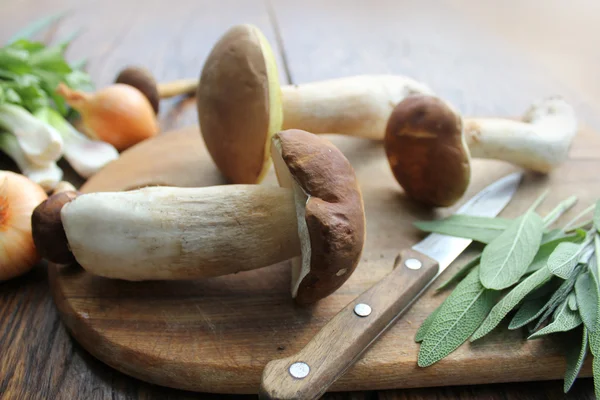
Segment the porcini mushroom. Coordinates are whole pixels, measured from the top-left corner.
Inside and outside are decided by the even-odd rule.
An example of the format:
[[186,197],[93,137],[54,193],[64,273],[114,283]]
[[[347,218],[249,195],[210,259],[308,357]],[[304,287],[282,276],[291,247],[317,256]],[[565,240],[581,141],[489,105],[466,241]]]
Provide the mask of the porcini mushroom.
[[503,160],[530,170],[547,173],[566,160],[571,143],[577,131],[577,121],[573,108],[561,98],[553,97],[533,104],[520,121],[496,118],[464,118],[447,102],[433,96],[417,95],[406,98],[396,106],[388,121],[384,144],[392,172],[409,197],[431,206],[450,206],[460,199],[465,192],[470,181],[470,157]]
[[[153,187],[125,192],[83,194],[52,209],[33,222],[33,234],[40,253],[57,263],[66,258],[64,254],[58,259],[51,258],[52,248],[68,249],[83,268],[92,273],[106,277],[131,280],[188,279],[216,276],[268,266],[292,258],[292,296],[300,303],[311,303],[330,294],[343,284],[355,269],[361,254],[365,237],[364,207],[360,190],[352,167],[340,151],[325,139],[300,130],[289,130],[274,135],[271,147],[280,188],[261,185],[228,185],[198,188]],[[67,243],[55,243],[61,228],[65,233]]]
[[257,183],[262,180],[270,165],[268,144],[271,135],[281,129],[301,129],[316,133],[340,133],[370,138],[374,137],[381,138],[388,118],[394,106],[408,95],[416,93],[432,93],[427,86],[405,77],[391,75],[350,77],[303,85],[280,86],[275,58],[267,40],[257,27],[249,25],[238,25],[228,30],[214,46],[204,65],[197,91],[197,106],[201,131],[209,153],[222,173],[233,183]]

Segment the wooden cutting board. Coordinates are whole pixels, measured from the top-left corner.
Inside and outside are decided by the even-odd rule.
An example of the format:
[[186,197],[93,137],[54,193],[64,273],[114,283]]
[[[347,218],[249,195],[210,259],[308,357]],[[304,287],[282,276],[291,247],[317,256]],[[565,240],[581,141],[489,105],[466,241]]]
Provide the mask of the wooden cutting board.
[[[290,267],[287,262],[257,270],[212,279],[184,282],[128,282],[95,277],[76,266],[50,266],[49,274],[53,295],[63,320],[75,339],[94,356],[122,372],[155,384],[196,391],[223,393],[257,393],[264,365],[271,359],[288,356],[296,352],[316,334],[321,327],[345,305],[388,273],[398,252],[419,240],[423,235],[411,225],[414,220],[441,218],[455,209],[429,210],[407,200],[393,178],[379,143],[338,136],[328,136],[351,160],[361,183],[367,214],[367,240],[361,263],[351,278],[333,295],[310,307],[296,306],[289,295]],[[330,390],[339,391],[488,383],[563,378],[564,364],[561,342],[571,338],[557,335],[546,339],[525,341],[523,332],[506,330],[505,326],[481,341],[464,345],[441,362],[424,369],[416,366],[418,345],[412,340],[419,325],[442,301],[448,293],[434,295],[430,289],[398,322],[393,325]],[[206,151],[197,128],[190,128],[162,135],[129,150],[84,185],[83,192],[124,190],[149,185],[205,186],[224,183]],[[568,195],[575,194],[581,199],[573,211],[558,222],[565,222],[600,196],[600,136],[588,131],[581,131],[572,147],[569,162],[549,176],[528,174],[514,199],[501,215],[511,217],[523,212],[544,189],[551,188],[550,194],[539,210],[544,214]],[[472,183],[467,198],[491,182],[516,169],[504,163],[486,160],[474,162]],[[475,253],[472,245],[440,279],[447,277]],[[590,364],[586,363],[581,376],[591,376]],[[276,185],[272,170],[264,184]]]

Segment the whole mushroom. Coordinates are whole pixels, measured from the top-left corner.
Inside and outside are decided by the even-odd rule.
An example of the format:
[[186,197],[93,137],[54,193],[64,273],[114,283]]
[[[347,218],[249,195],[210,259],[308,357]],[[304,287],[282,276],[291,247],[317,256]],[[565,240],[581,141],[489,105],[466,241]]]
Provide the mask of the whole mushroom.
[[371,138],[381,138],[388,118],[394,106],[408,95],[416,93],[432,93],[426,86],[406,77],[389,75],[349,77],[303,85],[280,86],[275,58],[267,40],[258,28],[251,25],[237,25],[228,30],[214,46],[203,67],[197,91],[197,107],[201,131],[209,153],[222,173],[233,183],[257,183],[262,180],[270,165],[268,145],[271,135],[281,129],[301,129],[314,133],[340,133]]
[[573,108],[561,98],[555,97],[546,99],[532,105],[523,116],[521,121],[496,118],[464,118],[447,102],[434,96],[416,95],[407,98],[398,104],[389,118],[384,141],[384,146],[392,172],[409,197],[431,206],[450,206],[460,199],[468,188],[471,173],[470,162],[471,157],[503,160],[533,171],[547,173],[566,160],[573,139],[577,132],[578,124]]
[[[365,220],[362,196],[352,167],[340,151],[324,138],[299,130],[288,130],[274,135],[271,148],[280,188],[261,185],[228,185],[200,188],[153,187],[126,192],[85,194],[57,201],[59,207],[47,206],[39,218],[33,220],[33,234],[40,253],[53,262],[64,262],[70,254],[54,254],[55,249],[66,249],[83,268],[96,275],[127,280],[192,279],[224,275],[263,267],[291,259],[292,265],[291,295],[299,303],[312,303],[332,293],[346,281],[358,264],[365,239]],[[51,196],[46,203],[54,202]]]

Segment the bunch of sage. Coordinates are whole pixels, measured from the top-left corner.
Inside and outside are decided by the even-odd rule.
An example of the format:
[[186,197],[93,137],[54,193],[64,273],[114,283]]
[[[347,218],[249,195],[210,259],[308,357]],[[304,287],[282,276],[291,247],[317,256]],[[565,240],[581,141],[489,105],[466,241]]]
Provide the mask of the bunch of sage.
[[[569,392],[590,350],[593,357],[593,371],[596,393],[600,398],[600,289],[600,201],[585,210],[560,229],[550,229],[557,219],[575,204],[576,198],[572,197],[565,200],[543,218],[535,211],[545,197],[545,193],[522,215],[515,219],[476,217],[458,214],[439,221],[420,221],[415,224],[420,230],[471,239],[484,244],[482,252],[463,267],[436,290],[444,290],[456,284],[455,288],[442,304],[422,323],[414,339],[421,343],[417,364],[422,367],[430,366],[447,356],[468,340],[473,341],[481,339],[497,327],[508,315],[512,315],[508,329],[528,328],[528,339],[535,339],[554,333],[574,331],[580,335],[581,341],[567,344],[564,392]],[[585,220],[585,217],[593,211],[593,218]]]

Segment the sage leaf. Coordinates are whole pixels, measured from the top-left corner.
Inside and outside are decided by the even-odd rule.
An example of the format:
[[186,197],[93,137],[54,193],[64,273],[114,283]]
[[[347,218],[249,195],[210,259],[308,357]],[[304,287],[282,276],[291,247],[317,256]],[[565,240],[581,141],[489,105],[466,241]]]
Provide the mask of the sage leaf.
[[575,285],[575,293],[577,300],[578,307],[580,315],[588,331],[593,332],[595,331],[595,325],[597,317],[598,303],[598,285],[591,272],[587,271],[578,276]]
[[570,310],[574,311],[578,311],[578,306],[577,299],[575,293],[572,292],[568,297],[568,306]]
[[462,267],[450,278],[441,284],[436,290],[436,292],[443,290],[464,278],[475,266],[479,265],[480,259],[482,257],[478,256],[471,260]]
[[592,365],[593,373],[593,380],[595,395],[597,399],[600,399],[600,357],[593,356],[593,361]]
[[437,314],[440,307],[438,307],[425,319],[419,328],[415,336],[415,342],[420,343],[424,338],[436,317]]
[[471,337],[472,342],[486,335],[490,332],[503,320],[505,316],[519,304],[530,293],[551,279],[552,275],[547,268],[542,268],[529,276],[517,285],[494,306],[487,317]]
[[575,328],[581,324],[582,320],[578,312],[572,311],[568,306],[568,300],[565,300],[556,311],[552,322],[543,328],[528,337],[528,339],[535,339],[548,334],[559,332],[565,332]]
[[570,275],[577,264],[582,248],[583,247],[579,244],[564,242],[565,243],[560,243],[550,256],[548,260],[548,267],[553,274],[561,278],[566,279]]
[[566,355],[566,369],[564,381],[564,393],[566,393],[570,390],[578,375],[584,363],[588,350],[588,333],[586,328],[584,325],[583,329],[582,342],[580,347],[570,345]]
[[559,244],[565,242],[571,242],[576,243],[580,242],[585,238],[585,233],[583,237],[579,234],[575,234],[573,235],[565,236],[557,238],[553,238],[547,241],[543,240],[541,245],[532,262],[527,269],[527,273],[534,272],[543,267],[547,264],[550,256]]
[[419,367],[426,367],[435,363],[448,355],[465,342],[477,328],[494,305],[498,292],[488,290],[482,286],[479,277],[479,267],[475,267],[455,289],[440,307],[436,317],[427,332],[420,346],[418,361]]
[[501,234],[510,224],[510,220],[503,218],[495,218],[465,215],[459,214],[455,214],[447,218],[441,220],[429,221],[418,221],[414,223],[416,227],[425,232],[436,233],[452,236],[465,238],[484,243],[489,243]]
[[480,277],[482,285],[488,289],[501,290],[514,285],[524,275],[535,256],[540,246],[543,230],[543,222],[540,216],[532,211],[513,221],[506,230],[484,248],[481,259],[480,268]]
[[539,320],[533,330],[537,330],[550,315],[556,310],[558,306],[566,300],[573,289],[574,286],[581,267],[577,267],[573,274],[559,286],[557,290],[553,294],[548,301],[542,310],[540,310],[540,315],[537,315],[535,319],[539,316]]
[[539,315],[540,311],[546,303],[546,299],[542,298],[538,298],[524,302],[515,314],[508,327],[509,330],[513,330],[518,329],[526,325],[534,320]]
[[600,233],[600,200],[598,200],[595,206],[594,214],[593,219],[593,223],[596,230],[596,231]]

